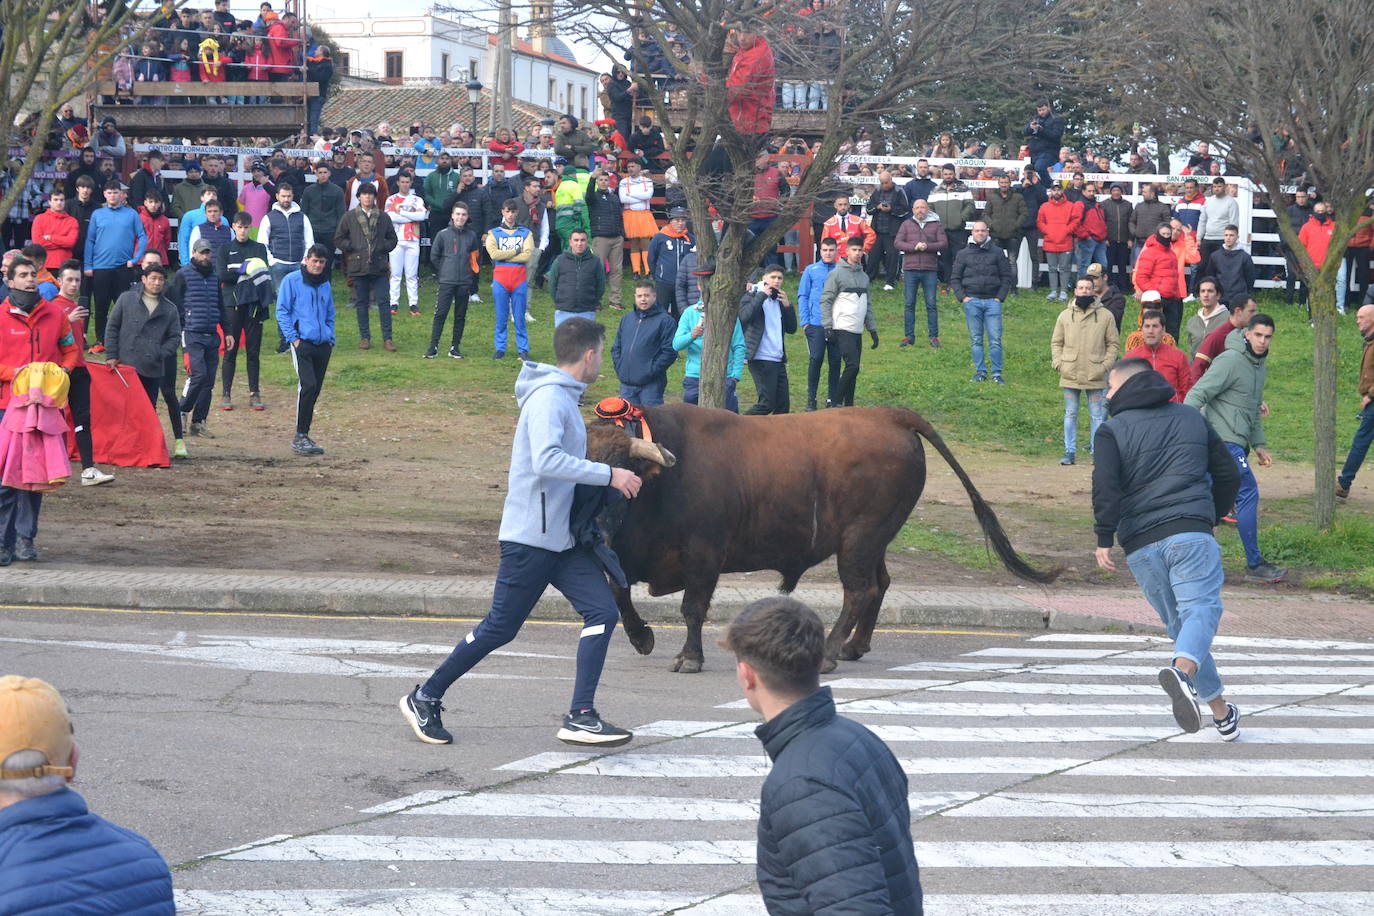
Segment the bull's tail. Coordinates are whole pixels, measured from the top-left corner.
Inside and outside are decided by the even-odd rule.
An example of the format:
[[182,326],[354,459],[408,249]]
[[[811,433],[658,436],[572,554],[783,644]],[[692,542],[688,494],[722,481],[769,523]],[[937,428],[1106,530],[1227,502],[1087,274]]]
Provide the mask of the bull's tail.
[[1063,567],[1056,567],[1048,571],[1039,570],[1032,566],[1015,550],[992,508],[988,505],[940,435],[926,419],[913,411],[911,425],[918,434],[930,442],[952,469],[963,485],[970,498],[975,515],[994,552],[1007,570],[1019,578],[1042,584],[1053,582],[1063,572]]

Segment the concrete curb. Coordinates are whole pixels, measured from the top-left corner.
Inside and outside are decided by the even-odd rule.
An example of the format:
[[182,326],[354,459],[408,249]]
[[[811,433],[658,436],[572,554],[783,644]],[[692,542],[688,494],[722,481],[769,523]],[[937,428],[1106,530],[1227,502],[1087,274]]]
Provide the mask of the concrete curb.
[[[491,582],[485,579],[401,579],[262,573],[127,572],[122,570],[48,569],[41,567],[18,567],[0,578],[0,602],[63,607],[79,606],[198,611],[287,612],[368,616],[481,617],[490,608]],[[892,589],[886,597],[879,619],[879,626],[966,627],[1030,630],[1105,630],[1158,633],[1162,628],[1107,616],[1045,609],[999,590],[926,590]],[[712,622],[725,623],[752,601],[778,593],[772,589],[721,585],[710,608]],[[652,596],[638,586],[634,591],[635,605],[647,623],[680,623],[680,595]],[[835,622],[843,604],[839,587],[800,588],[794,595],[814,608],[828,624]],[[550,590],[534,611],[534,619],[571,620],[578,617],[560,594]]]

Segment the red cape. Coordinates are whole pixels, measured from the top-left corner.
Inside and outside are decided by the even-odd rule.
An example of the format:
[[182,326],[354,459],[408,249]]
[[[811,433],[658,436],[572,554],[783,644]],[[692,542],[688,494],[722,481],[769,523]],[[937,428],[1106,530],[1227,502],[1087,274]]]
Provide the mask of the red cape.
[[[103,365],[92,363],[90,367],[91,383],[91,418],[94,458],[96,462],[124,467],[169,467],[170,459],[164,433],[157,414],[144,389],[137,372],[132,367],[122,366],[113,371]],[[74,433],[69,428],[68,437],[69,454],[74,459],[78,458]],[[69,409],[67,413],[69,427],[72,423]]]

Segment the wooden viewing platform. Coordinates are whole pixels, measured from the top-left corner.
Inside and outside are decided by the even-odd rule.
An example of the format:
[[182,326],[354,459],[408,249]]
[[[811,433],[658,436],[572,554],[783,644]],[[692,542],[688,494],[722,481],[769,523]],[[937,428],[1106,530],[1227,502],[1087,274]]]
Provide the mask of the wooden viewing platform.
[[[132,88],[133,104],[113,104],[93,102],[90,109],[91,123],[96,124],[107,115],[115,118],[121,134],[131,137],[207,134],[222,137],[242,137],[291,134],[300,131],[306,123],[306,100],[319,95],[319,86],[313,82],[274,82],[252,81],[211,83],[170,81],[154,83],[138,82]],[[276,98],[282,101],[259,104],[222,104],[210,98],[223,96],[244,96]],[[105,80],[94,88],[98,98],[116,98],[115,84]],[[153,104],[146,102],[150,97],[163,100]],[[205,104],[195,103],[197,99],[205,100]]]

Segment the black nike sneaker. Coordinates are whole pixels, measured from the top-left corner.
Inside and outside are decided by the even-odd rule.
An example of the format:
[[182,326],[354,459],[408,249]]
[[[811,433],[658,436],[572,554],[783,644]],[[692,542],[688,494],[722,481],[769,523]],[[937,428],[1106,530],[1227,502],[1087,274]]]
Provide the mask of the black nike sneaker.
[[452,744],[452,736],[443,726],[441,720],[442,706],[440,702],[423,700],[418,697],[419,684],[410,693],[400,699],[399,705],[400,711],[418,738],[426,743],[437,744]]
[[617,747],[628,743],[633,737],[632,732],[617,727],[603,720],[594,709],[587,709],[564,715],[563,725],[555,737],[569,745],[596,747]]

